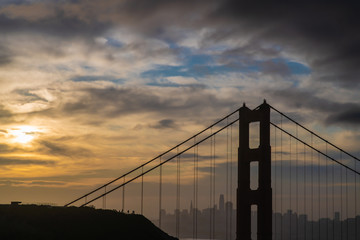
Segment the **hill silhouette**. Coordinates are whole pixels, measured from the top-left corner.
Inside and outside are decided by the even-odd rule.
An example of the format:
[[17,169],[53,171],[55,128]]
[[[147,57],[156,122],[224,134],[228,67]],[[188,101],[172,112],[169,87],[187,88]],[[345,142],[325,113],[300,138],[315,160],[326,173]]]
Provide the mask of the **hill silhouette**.
[[96,209],[89,207],[59,207],[31,205],[20,205],[16,206],[8,205],[0,205],[0,238],[3,239],[67,239],[111,239],[134,240],[142,239],[155,240],[175,240],[176,238],[170,236],[158,228],[142,215],[121,213],[114,210],[108,210]]

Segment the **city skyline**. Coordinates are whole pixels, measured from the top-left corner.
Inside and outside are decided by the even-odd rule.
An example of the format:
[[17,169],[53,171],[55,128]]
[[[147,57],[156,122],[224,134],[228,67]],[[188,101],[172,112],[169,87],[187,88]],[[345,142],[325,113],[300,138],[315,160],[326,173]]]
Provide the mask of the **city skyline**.
[[[341,212],[334,212],[332,217],[321,217],[314,220],[309,220],[308,214],[299,214],[287,208],[284,213],[274,212],[272,228],[274,239],[310,239],[312,238],[324,240],[333,239],[347,239],[356,240],[356,236],[360,236],[360,214],[353,217],[349,217],[341,216]],[[205,239],[209,237],[211,230],[209,224],[211,217],[211,208],[205,208],[201,210],[193,208],[192,201],[191,201],[188,209],[183,208],[179,213],[176,209],[173,213],[167,213],[163,208],[161,212],[162,220],[161,228],[172,236],[176,236],[177,213],[178,214],[179,234],[179,238],[191,238],[194,236],[201,239]],[[215,239],[231,239],[235,237],[236,225],[236,209],[233,209],[233,203],[229,201],[224,203],[224,195],[220,193],[218,203],[213,206],[215,217]],[[252,239],[257,239],[257,211],[251,210]],[[196,236],[194,231],[195,212],[197,212],[197,228]],[[153,220],[151,221],[159,227],[159,220]]]

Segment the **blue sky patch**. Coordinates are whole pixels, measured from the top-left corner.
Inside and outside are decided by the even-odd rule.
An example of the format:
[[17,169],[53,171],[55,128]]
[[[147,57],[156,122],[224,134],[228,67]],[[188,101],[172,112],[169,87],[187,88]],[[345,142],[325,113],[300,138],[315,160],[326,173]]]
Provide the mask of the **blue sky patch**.
[[124,44],[120,41],[116,39],[112,38],[108,37],[110,38],[106,38],[107,41],[106,44],[113,47],[120,48],[124,46]]
[[120,78],[116,78],[112,76],[105,76],[107,75],[101,76],[87,75],[85,76],[77,76],[72,78],[71,80],[77,82],[82,82],[87,81],[85,82],[102,81],[107,81],[115,83],[122,83],[126,80]]
[[303,64],[297,62],[291,61],[287,61],[286,63],[290,70],[292,74],[300,74],[298,75],[304,74],[306,75],[311,73],[311,69],[307,66]]
[[[174,76],[198,78],[213,75],[225,74],[233,72],[249,73],[254,72],[265,72],[276,73],[276,71],[284,71],[290,74],[298,75],[311,73],[311,69],[304,64],[286,59],[278,58],[267,60],[254,61],[250,59],[243,59],[243,56],[237,56],[228,60],[232,60],[224,64],[219,64],[216,60],[217,55],[203,54],[189,54],[190,50],[191,49],[179,47],[180,52],[188,54],[182,55],[183,65],[178,66],[168,65],[156,65],[153,69],[146,71],[141,74],[141,77],[153,80],[152,83],[169,85],[174,83],[161,83],[157,81],[153,81],[169,77],[176,77]],[[266,66],[269,67],[266,71],[263,67],[265,63],[270,61],[274,63],[274,66]]]

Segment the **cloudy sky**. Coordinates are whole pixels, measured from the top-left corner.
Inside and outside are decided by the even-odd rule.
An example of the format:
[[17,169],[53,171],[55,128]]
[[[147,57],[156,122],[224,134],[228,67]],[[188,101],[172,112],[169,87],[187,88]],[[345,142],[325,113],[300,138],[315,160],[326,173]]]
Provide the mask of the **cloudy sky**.
[[86,189],[110,179],[166,150],[246,102],[249,107],[257,107],[265,98],[271,104],[345,149],[359,155],[360,135],[360,31],[359,4],[340,1],[302,1],[292,4],[286,1],[155,0],[5,0],[0,3],[0,176],[1,203],[17,200],[28,202],[41,201],[63,204]]

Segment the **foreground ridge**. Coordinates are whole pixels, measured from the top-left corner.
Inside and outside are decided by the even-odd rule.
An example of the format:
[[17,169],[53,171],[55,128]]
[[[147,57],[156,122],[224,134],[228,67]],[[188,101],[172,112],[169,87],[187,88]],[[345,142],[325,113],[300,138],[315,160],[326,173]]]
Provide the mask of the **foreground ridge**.
[[113,210],[95,209],[91,207],[57,207],[42,205],[43,206],[33,205],[20,205],[16,206],[10,205],[0,205],[0,229],[1,239],[126,239],[175,240],[176,238],[170,236],[158,228],[142,215],[132,214],[127,214]]

